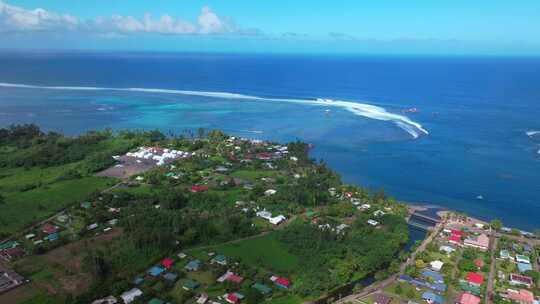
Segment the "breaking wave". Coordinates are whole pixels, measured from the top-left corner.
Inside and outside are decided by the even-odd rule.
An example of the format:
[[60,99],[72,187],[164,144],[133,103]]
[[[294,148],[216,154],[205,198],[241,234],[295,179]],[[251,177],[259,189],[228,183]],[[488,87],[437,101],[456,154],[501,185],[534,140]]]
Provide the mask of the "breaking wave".
[[527,136],[532,137],[537,136],[535,135],[540,135],[540,131],[530,130],[532,131],[527,131],[526,134]]
[[324,99],[297,99],[275,98],[270,98],[223,92],[213,92],[180,90],[160,89],[140,88],[118,88],[96,87],[74,86],[43,86],[20,84],[4,83],[0,83],[0,87],[31,89],[60,90],[83,91],[109,91],[134,92],[185,95],[227,99],[282,102],[303,104],[330,107],[336,107],[344,109],[356,115],[372,119],[392,122],[415,138],[417,138],[421,135],[426,135],[430,133],[420,124],[403,115],[392,113],[381,107],[362,103],[347,101]]

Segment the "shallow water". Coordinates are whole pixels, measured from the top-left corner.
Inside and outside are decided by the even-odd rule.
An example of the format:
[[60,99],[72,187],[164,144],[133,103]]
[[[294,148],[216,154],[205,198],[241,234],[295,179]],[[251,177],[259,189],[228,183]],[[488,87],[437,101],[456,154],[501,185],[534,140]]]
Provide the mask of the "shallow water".
[[[536,153],[540,147],[540,138],[529,132],[540,129],[540,59],[453,58],[251,55],[153,54],[99,54],[95,53],[49,54],[19,54],[1,53],[0,58],[0,83],[44,86],[157,89],[196,91],[192,94],[142,90],[75,90],[0,86],[0,124],[35,122],[47,128],[72,134],[109,127],[114,129],[139,128],[178,132],[201,127],[222,129],[233,134],[282,141],[300,139],[314,144],[313,157],[324,159],[343,176],[344,180],[377,189],[383,187],[390,194],[402,200],[435,204],[469,213],[480,218],[502,218],[505,224],[531,230],[540,227],[540,156]],[[207,92],[226,92],[258,97],[214,95]],[[352,102],[357,104],[329,103],[318,98]],[[412,107],[419,109],[417,113],[403,112]],[[485,200],[476,200],[480,194]]]

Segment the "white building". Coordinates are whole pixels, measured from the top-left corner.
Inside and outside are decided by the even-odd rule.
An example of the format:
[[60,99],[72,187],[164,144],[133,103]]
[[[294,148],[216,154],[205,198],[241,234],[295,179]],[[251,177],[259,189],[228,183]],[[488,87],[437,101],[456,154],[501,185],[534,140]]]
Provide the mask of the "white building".
[[435,271],[440,271],[442,268],[444,264],[442,261],[438,260],[434,261],[433,261],[429,264],[431,265],[431,269]]
[[371,219],[370,219],[366,222],[370,225],[373,226],[377,226],[379,224],[378,221]]
[[121,297],[125,304],[127,304],[131,303],[138,297],[143,295],[143,293],[140,289],[136,288],[134,288],[121,294]]

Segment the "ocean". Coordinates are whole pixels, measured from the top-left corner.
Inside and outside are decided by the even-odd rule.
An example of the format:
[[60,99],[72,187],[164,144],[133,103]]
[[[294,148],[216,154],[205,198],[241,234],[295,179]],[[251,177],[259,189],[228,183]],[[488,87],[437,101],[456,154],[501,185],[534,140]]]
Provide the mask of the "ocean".
[[314,145],[312,156],[325,161],[342,175],[344,181],[377,190],[382,188],[390,195],[404,201],[434,205],[457,210],[484,219],[501,218],[504,224],[531,231],[540,227],[540,95],[540,58],[449,57],[405,56],[212,54],[89,52],[18,52],[2,51],[0,55],[0,127],[18,123],[37,123],[45,129],[74,134],[97,129],[159,129],[167,133],[179,133],[189,129],[220,129],[235,135],[284,142],[299,139]]

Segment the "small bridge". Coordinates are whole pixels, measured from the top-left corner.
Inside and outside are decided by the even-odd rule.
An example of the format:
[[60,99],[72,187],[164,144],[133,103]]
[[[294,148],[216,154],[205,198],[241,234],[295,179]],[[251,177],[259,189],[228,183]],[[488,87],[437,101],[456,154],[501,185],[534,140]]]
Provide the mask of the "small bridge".
[[434,225],[438,224],[441,220],[437,218],[432,217],[418,213],[414,212],[416,213],[411,214],[410,219],[418,219],[418,220],[433,224]]
[[423,225],[419,223],[413,221],[409,221],[408,224],[410,226],[417,228],[421,230],[428,231],[430,231],[433,227],[425,225]]

